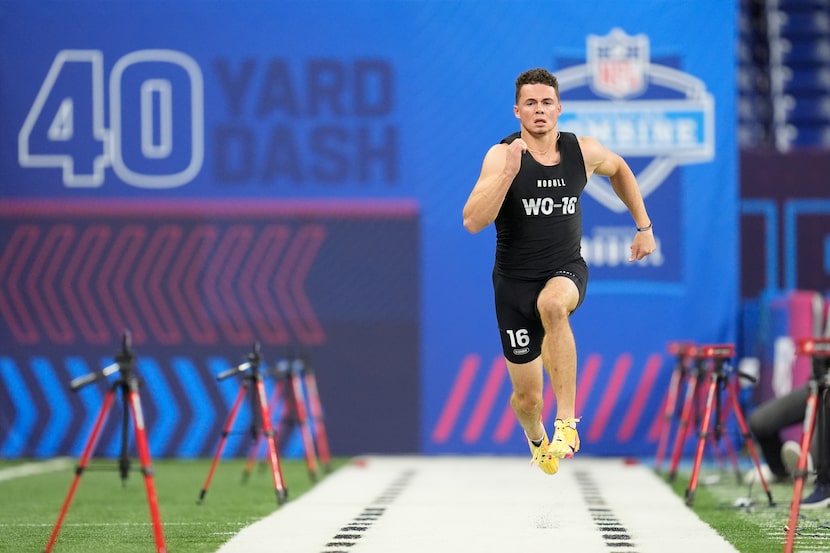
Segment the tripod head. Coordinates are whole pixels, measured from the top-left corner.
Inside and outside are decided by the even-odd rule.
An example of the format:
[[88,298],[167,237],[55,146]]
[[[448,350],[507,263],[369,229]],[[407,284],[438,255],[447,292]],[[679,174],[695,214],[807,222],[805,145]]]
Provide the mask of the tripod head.
[[668,344],[667,349],[668,353],[675,357],[675,369],[683,372],[694,369],[694,362],[695,347],[692,342],[682,341],[673,341]]
[[260,343],[256,341],[253,345],[252,351],[247,356],[246,361],[219,374],[215,377],[220,381],[235,375],[246,371],[252,368],[252,373],[257,374],[262,357]]
[[135,365],[135,356],[131,350],[131,336],[129,331],[125,330],[122,339],[121,351],[116,354],[114,363],[105,367],[100,371],[81,376],[74,379],[70,382],[70,389],[76,391],[85,386],[102,379],[116,372],[121,371],[125,378],[131,377],[134,371]]
[[732,344],[711,344],[695,346],[695,356],[702,362],[708,362],[712,364],[716,374],[722,377],[733,371],[737,376],[754,384],[757,380],[756,376],[735,369],[729,362],[735,355],[735,346]]
[[731,359],[735,354],[735,349],[733,344],[714,344],[712,345],[701,345],[696,348],[696,356],[706,359]]
[[669,353],[679,358],[686,358],[694,355],[695,351],[694,343],[683,341],[675,341],[669,343],[667,348]]
[[310,360],[309,354],[305,353],[299,353],[290,348],[285,356],[278,359],[273,368],[270,370],[269,375],[279,379],[286,379],[292,376],[302,376],[314,373]]
[[809,356],[812,360],[812,377],[820,384],[826,387],[830,387],[830,338],[802,338],[796,340],[796,354]]
[[700,367],[705,367],[706,363],[712,364],[714,375],[722,379],[731,368],[728,362],[734,355],[734,346],[730,344],[712,344],[710,345],[702,345],[694,347],[694,356]]

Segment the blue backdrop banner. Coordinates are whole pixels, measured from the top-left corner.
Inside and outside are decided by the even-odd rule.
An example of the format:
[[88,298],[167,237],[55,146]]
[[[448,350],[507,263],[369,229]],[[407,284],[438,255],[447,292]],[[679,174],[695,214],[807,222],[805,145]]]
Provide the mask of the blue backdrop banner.
[[626,262],[635,224],[603,178],[592,179],[581,199],[585,225],[583,251],[591,271],[588,298],[572,319],[579,355],[578,407],[586,454],[636,455],[653,453],[673,360],[665,353],[669,341],[734,342],[737,332],[736,2],[732,1],[565,1],[392,0],[55,2],[0,1],[0,365],[0,457],[78,454],[101,394],[69,392],[68,380],[109,362],[124,329],[131,330],[144,378],[152,450],[156,455],[188,456],[212,454],[236,388],[214,378],[259,342],[269,362],[296,350],[313,358],[334,454],[374,452],[524,452],[524,438],[509,409],[509,383],[500,353],[490,282],[495,240],[492,228],[472,237],[461,226],[461,211],[489,147],[519,127],[513,113],[515,77],[530,67],[546,67],[559,77],[563,110],[560,129],[594,136],[630,161],[655,225],[658,252],[639,263]]

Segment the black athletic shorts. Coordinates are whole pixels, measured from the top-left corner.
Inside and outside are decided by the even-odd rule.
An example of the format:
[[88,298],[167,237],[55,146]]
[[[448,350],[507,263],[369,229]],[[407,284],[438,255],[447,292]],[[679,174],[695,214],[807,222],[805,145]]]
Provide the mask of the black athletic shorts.
[[525,363],[535,360],[541,353],[541,348],[544,331],[536,303],[539,294],[550,278],[561,276],[569,278],[576,284],[579,294],[578,308],[583,302],[587,288],[588,269],[584,260],[579,258],[552,272],[550,276],[542,280],[534,281],[511,279],[493,272],[493,280],[496,315],[504,356],[513,363]]

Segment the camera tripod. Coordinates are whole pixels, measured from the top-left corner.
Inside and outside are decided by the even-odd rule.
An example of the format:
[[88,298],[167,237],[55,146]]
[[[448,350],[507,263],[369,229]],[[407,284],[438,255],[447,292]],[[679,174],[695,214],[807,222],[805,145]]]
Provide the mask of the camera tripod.
[[241,373],[245,373],[241,382],[239,392],[227,418],[215,455],[197,503],[202,505],[228,437],[232,430],[234,422],[245,397],[248,396],[251,413],[250,437],[252,443],[251,447],[255,449],[259,443],[260,438],[264,437],[267,445],[277,503],[281,505],[287,500],[287,490],[285,486],[275,436],[271,423],[271,417],[266,394],[263,375],[260,369],[261,361],[260,345],[255,343],[252,352],[248,354],[247,361],[216,376],[219,381]]
[[320,400],[315,371],[307,358],[300,358],[301,370],[303,377],[303,382],[308,395],[309,413],[314,430],[314,435],[319,459],[327,473],[331,471],[331,459],[321,400]]
[[[668,475],[668,481],[674,481],[688,435],[691,429],[696,423],[698,419],[699,397],[702,391],[702,379],[705,373],[703,359],[697,355],[697,349],[692,343],[675,343],[674,352],[678,359],[672,379],[673,388],[669,390],[669,395],[665,417],[670,418],[675,408],[671,399],[673,395],[675,403],[684,379],[686,388],[673,447]],[[668,432],[668,423],[664,430]]]
[[[318,459],[326,473],[330,472],[330,456],[328,443],[315,375],[310,363],[305,356],[290,355],[279,360],[268,374],[276,380],[270,408],[275,415],[277,443],[279,450],[283,451],[294,430],[299,427],[308,473],[312,482],[316,482],[318,473]],[[252,448],[243,476],[246,480],[256,464],[259,448]]]
[[310,478],[315,482],[317,478],[317,454],[326,471],[330,471],[330,459],[326,434],[322,418],[322,412],[314,374],[306,360],[298,356],[290,356],[277,364],[275,374],[277,381],[275,392],[275,400],[281,400],[282,409],[278,425],[278,434],[281,448],[294,429],[299,426]]
[[723,420],[721,410],[721,390],[725,389],[760,480],[768,498],[769,506],[775,505],[771,492],[762,472],[759,459],[747,425],[742,413],[738,399],[737,383],[734,372],[728,364],[728,360],[734,357],[734,346],[729,344],[697,346],[695,355],[702,361],[711,365],[710,380],[705,408],[701,425],[691,477],[686,493],[686,504],[691,506],[694,500],[700,468],[711,421],[715,420],[714,440],[717,444],[721,437]]
[[[700,424],[702,416],[701,411],[705,391],[704,378],[707,374],[706,358],[702,356],[700,349],[688,342],[674,342],[669,345],[669,351],[675,354],[677,359],[669,390],[664,414],[665,424],[662,430],[661,440],[667,441],[671,426],[671,419],[675,411],[677,399],[685,383],[685,394],[679,418],[667,480],[671,483],[675,480],[678,468],[687,438],[694,427]],[[731,462],[737,478],[741,481],[741,476],[737,457],[730,441],[722,443]],[[716,457],[720,459],[720,431],[715,435],[711,434],[706,437],[713,444]],[[718,408],[718,431],[729,413],[721,414]],[[663,456],[657,455],[658,471]]]
[[[796,355],[805,355],[812,358],[812,374],[808,384],[808,394],[803,425],[803,432],[800,444],[800,453],[794,475],[794,489],[786,532],[785,553],[791,553],[793,549],[796,529],[805,479],[807,475],[807,459],[818,422],[819,441],[824,441],[828,431],[827,408],[827,392],[830,387],[830,338],[810,338],[796,340]],[[822,450],[819,455],[827,455]]]
[[75,475],[45,549],[44,553],[50,553],[54,546],[64,520],[79,484],[97,445],[102,429],[114,404],[116,394],[119,392],[122,400],[122,431],[121,448],[118,465],[122,483],[126,482],[130,466],[130,460],[127,452],[128,444],[129,419],[131,413],[139,459],[144,480],[154,534],[157,553],[166,553],[166,549],[159,512],[150,455],[139,394],[139,383],[135,373],[135,357],[131,350],[131,340],[129,332],[125,332],[122,341],[122,350],[115,356],[115,362],[98,372],[79,377],[70,382],[70,387],[73,391],[120,371],[120,376],[111,386],[104,398],[103,404],[75,471]]
[[[668,346],[668,352],[675,357],[675,363],[671,377],[664,407],[664,413],[655,460],[655,470],[659,473],[662,469],[671,431],[673,419],[676,411],[678,398],[684,382],[691,368],[689,364],[693,357],[694,348],[692,344],[685,342],[671,342]],[[684,424],[680,426],[678,432],[685,430]],[[676,462],[671,464],[676,470]],[[689,389],[694,390],[694,383]]]

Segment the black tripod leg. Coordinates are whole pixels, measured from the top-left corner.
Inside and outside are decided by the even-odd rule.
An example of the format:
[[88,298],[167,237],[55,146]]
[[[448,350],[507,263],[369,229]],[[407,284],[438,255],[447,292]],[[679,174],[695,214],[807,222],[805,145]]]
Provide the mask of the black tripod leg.
[[259,400],[256,382],[259,377],[258,375],[253,375],[249,378],[250,386],[248,391],[250,404],[251,420],[249,432],[250,444],[246,463],[243,470],[241,482],[246,484],[256,464],[260,448],[262,437],[262,424],[260,420],[261,414],[258,405]]
[[115,389],[111,388],[105,395],[103,404],[84,449],[69,490],[62,507],[55,525],[43,553],[50,553],[54,546],[62,525],[80,481],[80,480],[97,445],[100,433],[112,406],[115,398]]
[[261,435],[255,438],[252,438],[252,442],[250,447],[245,465],[243,469],[242,480],[243,484],[247,483],[253,470],[256,465],[261,449],[262,442]]
[[[724,436],[724,431],[729,419],[729,409],[732,405],[731,401],[724,407],[719,397],[716,412],[717,427],[716,434],[716,445],[722,445],[728,459],[731,463],[737,483],[741,484],[743,480],[736,451],[732,439],[728,436]],[[727,373],[721,373],[721,380],[722,386],[727,396],[727,401],[732,397],[732,390],[731,381]]]
[[131,464],[129,454],[129,432],[130,428],[129,421],[128,393],[124,385],[121,388],[122,394],[122,406],[121,445],[118,463],[118,468],[122,484],[125,488],[128,478]]

